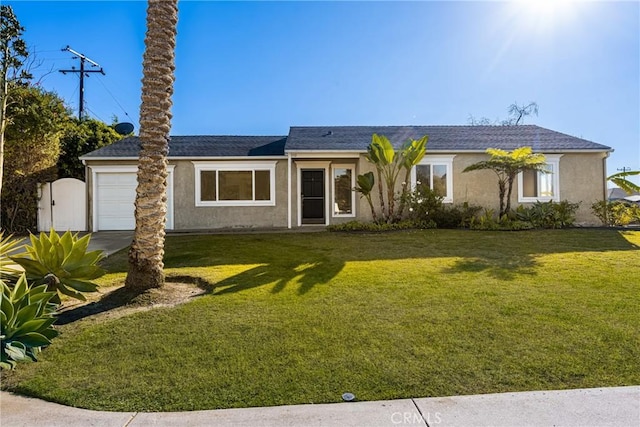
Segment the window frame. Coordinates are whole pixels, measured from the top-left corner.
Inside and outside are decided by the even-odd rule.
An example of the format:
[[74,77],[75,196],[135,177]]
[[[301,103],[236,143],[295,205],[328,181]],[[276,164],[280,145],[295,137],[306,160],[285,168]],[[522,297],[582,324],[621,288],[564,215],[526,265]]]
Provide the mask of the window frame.
[[[552,167],[551,175],[554,192],[553,196],[541,196],[527,197],[523,196],[524,192],[524,181],[522,172],[519,173],[517,178],[518,184],[518,203],[534,203],[539,201],[546,202],[551,201],[560,202],[560,181],[559,177],[560,165],[560,160],[562,154],[545,154],[546,163]],[[537,187],[539,192],[540,186],[540,176],[541,172],[537,172],[538,183]]]
[[[228,162],[226,161],[208,161],[194,162],[195,182],[195,207],[202,207],[227,206],[276,206],[276,190],[275,186],[276,182],[275,176],[277,161]],[[252,172],[252,194],[253,200],[218,200],[212,201],[206,200],[202,200],[201,187],[201,171],[216,171],[216,198],[218,197],[220,181],[218,172],[222,171],[233,172]],[[255,200],[255,171],[269,171],[270,177],[270,195],[269,200]]]
[[411,175],[411,183],[412,189],[415,189],[417,184],[417,166],[426,165],[430,165],[431,179],[431,187],[433,190],[433,166],[439,166],[444,165],[446,168],[446,180],[447,194],[443,199],[443,203],[453,203],[453,161],[456,155],[425,155],[421,161],[417,165],[412,168]]
[[[334,218],[356,217],[356,193],[353,189],[356,185],[356,164],[331,164],[331,200],[332,204],[331,215]],[[351,198],[351,213],[345,214],[336,213],[335,207],[336,203],[335,178],[335,169],[351,169],[351,182],[350,186],[351,190],[350,192]]]

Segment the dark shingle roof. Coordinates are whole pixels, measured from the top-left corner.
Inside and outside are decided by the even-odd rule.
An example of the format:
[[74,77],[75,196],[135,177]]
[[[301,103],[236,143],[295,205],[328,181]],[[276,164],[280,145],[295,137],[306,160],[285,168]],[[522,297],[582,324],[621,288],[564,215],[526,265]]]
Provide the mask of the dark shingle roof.
[[[286,136],[173,136],[169,144],[169,157],[232,157],[255,156],[283,156]],[[87,159],[106,158],[138,158],[140,141],[138,137],[129,137],[110,145],[89,153],[82,157]]]
[[489,148],[496,148],[510,150],[523,146],[530,146],[537,152],[582,150],[609,151],[610,147],[533,125],[521,125],[517,126],[361,126],[291,127],[286,147],[287,151],[328,150],[366,151],[373,133],[386,136],[397,148],[410,138],[418,139],[425,135],[429,136],[427,151],[483,151]]
[[[175,136],[170,139],[169,158],[269,156],[282,156],[287,151],[351,151],[364,152],[371,141],[372,134],[376,133],[388,137],[397,148],[410,138],[417,139],[425,135],[429,136],[427,147],[428,152],[439,151],[455,152],[466,151],[485,151],[488,147],[509,150],[524,146],[530,146],[538,152],[593,151],[611,151],[610,147],[533,125],[519,126],[337,126],[291,127],[288,136]],[[139,137],[130,137],[87,154],[81,158],[87,159],[108,158],[137,158],[139,150]]]

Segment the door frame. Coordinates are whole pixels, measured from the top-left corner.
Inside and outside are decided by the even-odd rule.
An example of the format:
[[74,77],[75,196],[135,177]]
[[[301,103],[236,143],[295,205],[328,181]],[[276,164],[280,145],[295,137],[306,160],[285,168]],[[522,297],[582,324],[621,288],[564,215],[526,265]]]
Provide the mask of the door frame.
[[302,200],[301,196],[302,190],[302,170],[307,169],[324,170],[324,215],[325,221],[324,226],[329,225],[329,196],[328,192],[330,187],[329,177],[330,161],[295,161],[297,172],[297,226],[312,226],[323,225],[321,224],[302,224]]

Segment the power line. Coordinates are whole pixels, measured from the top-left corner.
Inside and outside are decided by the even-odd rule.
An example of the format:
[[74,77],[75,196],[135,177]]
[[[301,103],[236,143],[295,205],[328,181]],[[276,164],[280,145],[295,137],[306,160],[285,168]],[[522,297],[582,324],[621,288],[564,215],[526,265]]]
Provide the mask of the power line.
[[102,85],[103,87],[116,103],[128,118],[133,121],[133,120],[124,108],[116,98],[113,94],[104,83],[100,77],[98,80]]
[[[79,109],[78,116],[79,120],[82,120],[84,111],[84,80],[85,74],[88,78],[90,73],[100,73],[104,75],[105,73],[100,65],[82,54],[75,51],[68,46],[61,51],[67,51],[75,55],[72,59],[80,59],[80,68],[79,70],[74,67],[67,70],[58,70],[64,74],[68,73],[79,73],[80,79],[79,102]],[[85,62],[87,62],[93,67],[100,68],[97,70],[87,70],[85,67]]]

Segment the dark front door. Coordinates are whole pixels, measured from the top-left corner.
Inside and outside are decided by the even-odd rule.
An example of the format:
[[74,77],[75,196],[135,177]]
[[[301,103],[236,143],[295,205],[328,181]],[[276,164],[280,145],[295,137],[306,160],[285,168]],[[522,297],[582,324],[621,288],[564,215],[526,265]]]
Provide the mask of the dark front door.
[[325,206],[324,169],[304,169],[301,171],[302,191],[301,197],[302,199],[302,224],[325,224]]

